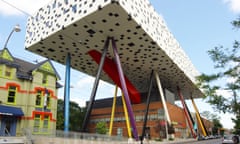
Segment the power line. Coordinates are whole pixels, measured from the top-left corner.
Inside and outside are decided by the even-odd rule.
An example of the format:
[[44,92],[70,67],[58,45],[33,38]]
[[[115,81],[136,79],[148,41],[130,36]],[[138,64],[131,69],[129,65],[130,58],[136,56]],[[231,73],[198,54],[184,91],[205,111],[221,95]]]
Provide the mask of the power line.
[[19,11],[25,15],[33,17],[32,15],[23,10],[8,2],[4,0],[1,0],[1,1],[10,6]]

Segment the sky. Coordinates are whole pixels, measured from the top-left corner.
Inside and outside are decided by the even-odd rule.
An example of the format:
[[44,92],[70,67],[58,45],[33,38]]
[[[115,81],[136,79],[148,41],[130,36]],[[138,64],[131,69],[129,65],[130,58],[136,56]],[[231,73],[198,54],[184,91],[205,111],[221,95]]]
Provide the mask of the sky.
[[[150,0],[158,14],[162,16],[168,27],[168,28],[173,34],[196,68],[201,73],[205,73],[210,74],[214,72],[213,63],[206,52],[216,46],[222,45],[226,47],[231,47],[234,40],[240,37],[239,32],[233,29],[231,22],[240,16],[240,0],[163,0]],[[31,62],[44,60],[44,58],[25,50],[24,46],[27,17],[32,15],[41,7],[47,4],[51,0],[0,0],[0,47],[3,47],[10,33],[15,25],[19,24],[21,28],[21,32],[13,33],[7,45],[8,48],[12,54],[14,56],[25,60]],[[89,100],[91,93],[91,89],[93,85],[94,78],[72,69],[71,72],[71,83],[70,100],[78,102],[81,106],[85,105],[85,101]],[[233,124],[230,118],[234,115],[218,113],[214,111],[211,106],[201,99],[197,99],[196,103],[200,112],[209,111],[220,116],[221,118],[221,122],[225,128],[232,128]],[[101,81],[97,92],[96,99],[112,96],[114,95],[114,86],[113,86]],[[65,68],[63,65],[53,62],[54,65],[61,77],[60,83],[64,84]],[[61,88],[58,95],[61,99],[63,96],[63,88]],[[193,112],[193,107],[191,103],[187,101],[189,107]],[[179,102],[177,105],[181,105]]]

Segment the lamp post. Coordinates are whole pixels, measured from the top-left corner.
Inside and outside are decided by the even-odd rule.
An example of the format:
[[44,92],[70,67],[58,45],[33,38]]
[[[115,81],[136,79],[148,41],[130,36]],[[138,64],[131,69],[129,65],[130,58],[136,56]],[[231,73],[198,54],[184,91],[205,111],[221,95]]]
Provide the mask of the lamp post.
[[9,35],[5,43],[4,48],[8,48],[7,47],[8,42],[14,31],[16,32],[20,32],[21,30],[19,25],[17,24],[12,30]]

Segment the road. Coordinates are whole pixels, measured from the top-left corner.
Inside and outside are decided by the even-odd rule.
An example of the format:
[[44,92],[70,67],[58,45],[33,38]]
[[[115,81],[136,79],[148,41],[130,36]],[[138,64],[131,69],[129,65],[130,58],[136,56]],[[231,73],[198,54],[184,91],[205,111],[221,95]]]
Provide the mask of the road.
[[[184,142],[181,144],[221,144],[222,140],[220,139],[212,139],[208,140],[204,140],[198,141]],[[177,143],[175,144],[179,144],[181,143]]]

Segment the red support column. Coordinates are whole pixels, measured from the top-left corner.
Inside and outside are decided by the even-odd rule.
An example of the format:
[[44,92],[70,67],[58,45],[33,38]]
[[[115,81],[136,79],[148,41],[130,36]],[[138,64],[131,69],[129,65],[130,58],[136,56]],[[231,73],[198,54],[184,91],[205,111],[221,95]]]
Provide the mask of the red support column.
[[194,131],[193,126],[191,122],[190,117],[188,114],[187,109],[187,107],[185,103],[183,95],[182,96],[181,91],[179,87],[177,87],[179,97],[182,103],[185,116],[186,116],[187,121],[190,128],[191,133],[194,139],[195,137],[196,139],[196,133]]

